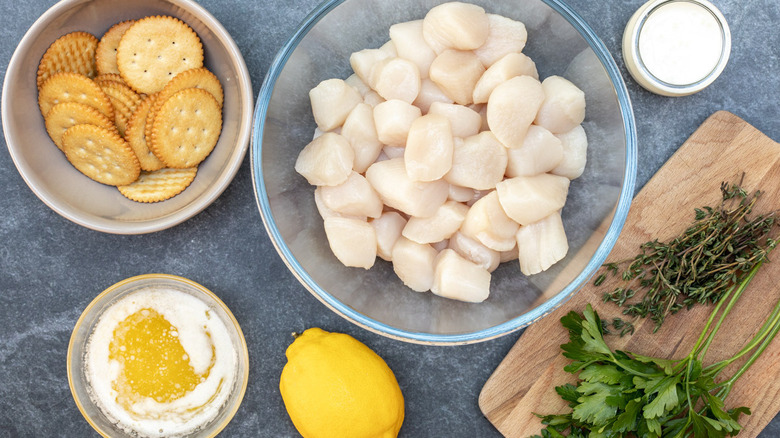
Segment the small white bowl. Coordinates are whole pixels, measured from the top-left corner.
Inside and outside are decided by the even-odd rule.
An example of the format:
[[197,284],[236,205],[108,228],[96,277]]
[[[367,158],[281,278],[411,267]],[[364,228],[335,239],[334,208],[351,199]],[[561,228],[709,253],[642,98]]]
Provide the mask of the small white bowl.
[[69,385],[76,404],[88,423],[100,434],[105,437],[124,437],[129,435],[106,417],[89,395],[89,384],[85,371],[85,358],[86,348],[91,335],[103,312],[113,304],[137,291],[150,288],[158,288],[171,289],[191,295],[206,303],[215,316],[220,318],[228,330],[238,358],[238,368],[230,395],[215,418],[192,434],[193,437],[214,437],[229,423],[239,408],[247,387],[249,368],[247,345],[240,326],[227,306],[212,292],[201,285],[186,278],[165,274],[146,274],[125,279],[111,286],[98,295],[85,309],[74,327],[67,352],[67,372]]
[[[251,81],[245,62],[234,41],[221,24],[205,9],[192,0],[135,0],[131,2],[118,2],[110,0],[63,0],[53,6],[34,23],[19,43],[9,63],[3,86],[2,105],[2,123],[9,152],[20,174],[38,198],[60,215],[89,229],[118,234],[139,234],[157,231],[179,224],[200,212],[218,198],[236,174],[247,150],[252,122],[253,100]],[[48,137],[37,101],[36,73],[40,59],[51,43],[64,34],[75,31],[85,31],[99,37],[115,23],[152,15],[169,15],[179,18],[193,28],[200,38],[204,48],[204,65],[220,79],[224,89],[223,128],[218,142],[212,153],[199,167],[197,177],[184,192],[166,201],[148,204],[128,200],[114,188],[93,181],[76,170]]]

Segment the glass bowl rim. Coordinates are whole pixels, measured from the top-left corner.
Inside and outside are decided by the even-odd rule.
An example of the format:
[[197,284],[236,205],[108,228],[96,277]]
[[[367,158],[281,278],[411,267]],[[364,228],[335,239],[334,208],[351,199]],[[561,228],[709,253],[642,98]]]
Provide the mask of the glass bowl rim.
[[103,437],[110,437],[110,431],[105,431],[98,427],[86,410],[82,401],[78,394],[74,385],[74,371],[71,364],[73,355],[76,351],[75,345],[77,333],[82,326],[89,312],[102,303],[106,296],[120,288],[129,287],[140,281],[155,280],[165,282],[179,283],[207,297],[211,302],[206,305],[214,304],[223,310],[229,318],[232,325],[226,328],[235,330],[239,341],[238,350],[239,368],[243,367],[244,371],[242,376],[236,376],[240,384],[239,392],[236,401],[224,419],[210,432],[209,437],[217,436],[231,421],[239,409],[247,390],[249,374],[249,357],[247,344],[243,331],[234,315],[224,302],[212,291],[200,284],[187,278],[170,274],[156,273],[150,273],[135,276],[122,280],[108,287],[99,294],[88,304],[80,315],[72,330],[67,352],[67,374],[69,387],[73,398],[81,414],[92,428]]
[[585,267],[570,283],[554,296],[536,307],[503,323],[470,333],[438,334],[399,329],[362,314],[321,288],[302,267],[282,238],[272,214],[263,176],[262,163],[262,140],[268,106],[277,80],[290,56],[310,30],[327,14],[346,0],[328,0],[322,3],[305,18],[294,33],[276,55],[262,84],[256,104],[250,150],[251,171],[255,197],[265,227],[274,246],[284,262],[293,274],[309,292],[337,314],[355,324],[375,333],[402,341],[431,345],[455,345],[475,343],[492,339],[511,333],[527,326],[550,313],[576,293],[604,262],[615,243],[625,222],[634,193],[637,168],[637,134],[631,101],[624,81],[614,60],[603,42],[581,16],[560,0],[540,0],[566,19],[586,41],[596,55],[607,72],[616,92],[626,140],[626,159],[621,191],[612,221],[602,241]]

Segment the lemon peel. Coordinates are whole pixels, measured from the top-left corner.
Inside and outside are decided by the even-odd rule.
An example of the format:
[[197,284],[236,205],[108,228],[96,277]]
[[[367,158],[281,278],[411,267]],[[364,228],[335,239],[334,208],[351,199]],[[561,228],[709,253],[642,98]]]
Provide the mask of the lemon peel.
[[404,419],[404,400],[395,376],[383,359],[368,347],[349,335],[328,332],[318,328],[310,328],[299,335],[286,351],[288,361],[282,372],[280,380],[280,391],[287,411],[295,427],[304,438],[389,438],[397,436]]

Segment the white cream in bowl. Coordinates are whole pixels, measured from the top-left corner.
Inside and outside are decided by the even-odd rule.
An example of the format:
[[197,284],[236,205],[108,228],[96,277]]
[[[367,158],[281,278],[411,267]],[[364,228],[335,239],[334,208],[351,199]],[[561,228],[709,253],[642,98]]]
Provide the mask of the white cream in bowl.
[[85,357],[85,374],[90,385],[89,394],[92,400],[108,418],[123,430],[151,437],[186,435],[196,431],[219,415],[221,408],[229,398],[238,372],[238,354],[224,321],[204,302],[189,294],[171,289],[150,287],[130,294],[113,304],[103,312],[87,342]]

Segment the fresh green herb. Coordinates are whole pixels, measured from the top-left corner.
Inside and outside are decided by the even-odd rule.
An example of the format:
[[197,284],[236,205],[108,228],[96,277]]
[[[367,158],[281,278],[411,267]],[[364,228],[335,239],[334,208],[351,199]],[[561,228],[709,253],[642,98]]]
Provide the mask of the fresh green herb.
[[[572,361],[564,369],[571,374],[579,374],[577,386],[569,384],[557,387],[556,391],[571,409],[570,413],[554,415],[538,415],[546,426],[541,432],[541,437],[588,437],[619,438],[633,436],[641,438],[716,438],[736,435],[741,429],[738,417],[751,411],[745,407],[725,410],[724,402],[736,381],[760,356],[780,329],[780,300],[759,331],[742,349],[729,359],[705,366],[704,358],[715,336],[729,313],[761,265],[760,261],[746,275],[739,285],[734,285],[723,293],[723,299],[716,305],[690,354],[678,361],[644,356],[630,352],[612,351],[604,341],[601,319],[589,304],[582,315],[572,311],[560,320],[569,333],[570,341],[562,346],[564,356]],[[748,360],[730,378],[719,376],[727,366],[746,356]]]
[[[619,277],[619,284],[612,291],[604,292],[603,300],[624,307],[623,314],[636,318],[650,317],[655,323],[655,331],[661,326],[668,314],[699,304],[717,303],[733,285],[739,284],[752,269],[766,259],[768,254],[778,243],[772,229],[777,225],[775,212],[748,218],[761,194],[758,190],[750,195],[738,184],[721,183],[722,201],[717,208],[705,207],[695,209],[695,222],[679,236],[668,242],[651,241],[640,245],[641,252],[633,258],[604,265],[605,272],[597,277],[594,284],[600,287],[607,279],[608,275]],[[633,323],[624,322],[631,330],[621,330],[622,335],[633,331]],[[632,300],[636,294],[638,300]]]
[[628,334],[633,334],[635,330],[633,323],[625,321],[621,318],[617,317],[610,322],[602,320],[601,322],[602,326],[602,331],[604,335],[613,334],[609,327],[613,329],[622,337]]

